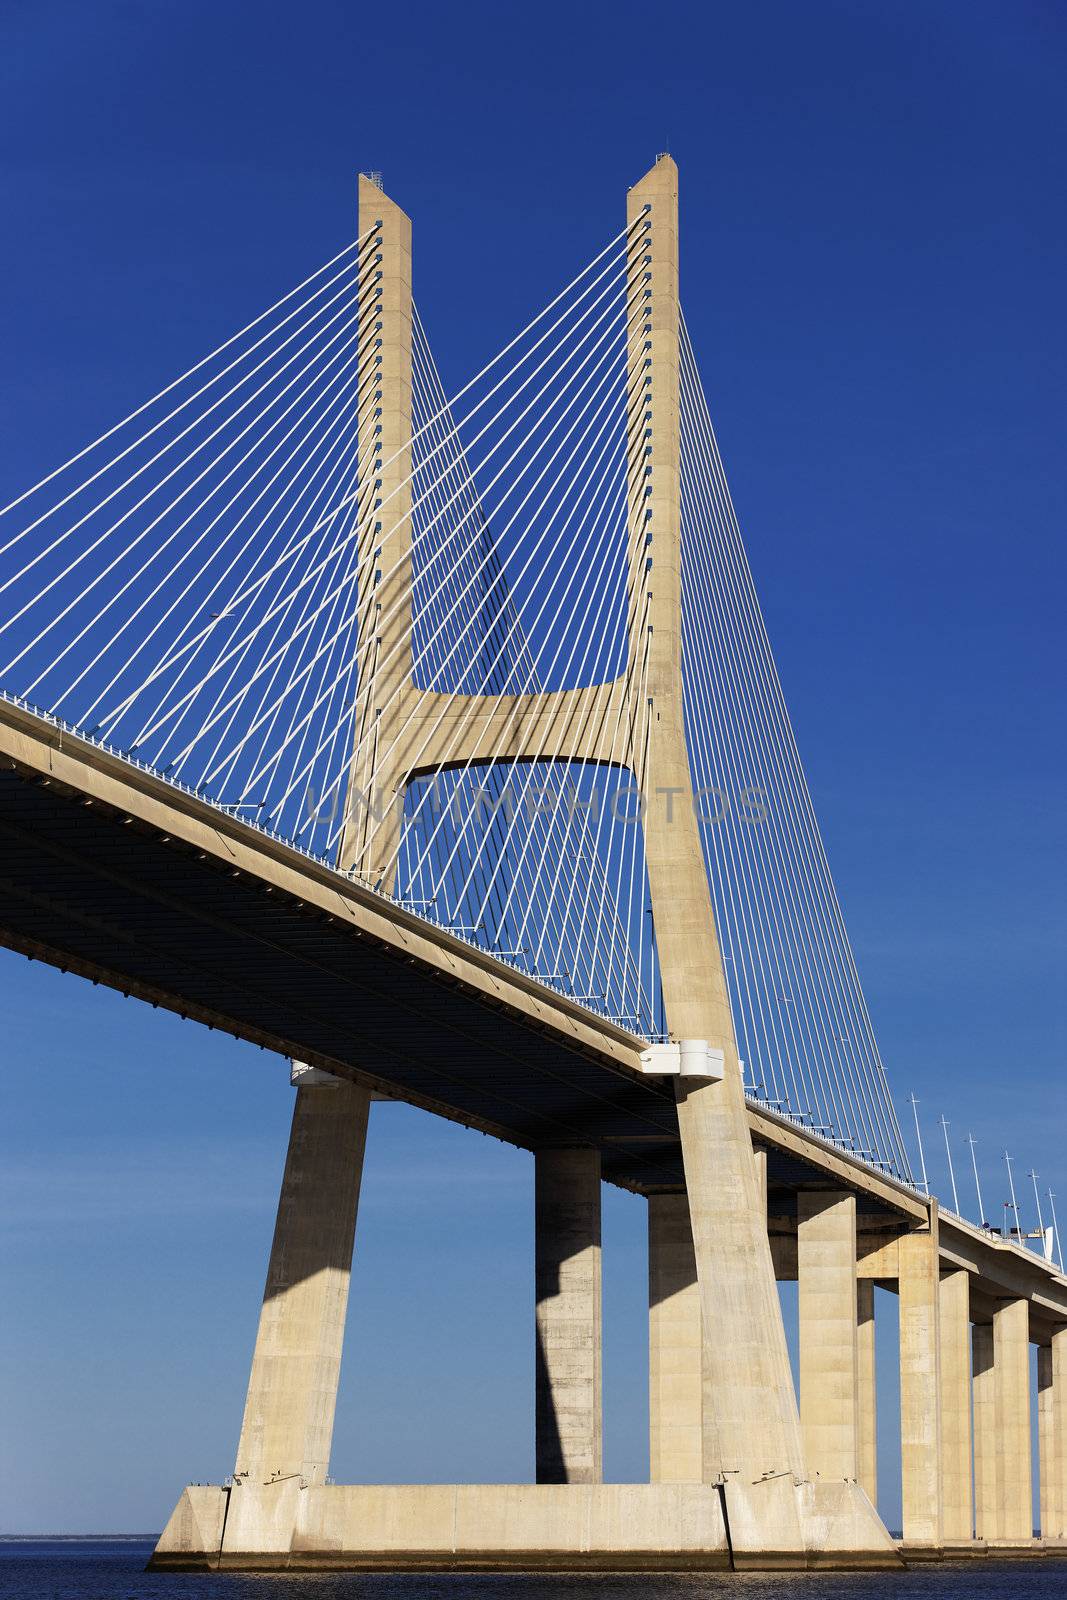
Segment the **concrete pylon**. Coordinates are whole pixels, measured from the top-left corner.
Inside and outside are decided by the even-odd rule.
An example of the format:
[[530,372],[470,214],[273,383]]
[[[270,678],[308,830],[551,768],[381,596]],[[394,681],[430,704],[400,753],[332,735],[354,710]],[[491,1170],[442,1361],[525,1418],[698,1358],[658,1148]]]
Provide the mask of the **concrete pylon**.
[[336,1080],[298,1088],[234,1475],[237,1484],[256,1485],[293,1478],[312,1486],[325,1482],[332,1436],[369,1107],[369,1092],[353,1084]]
[[[546,749],[546,725],[553,724],[552,746],[568,759],[599,759],[606,725],[605,708],[617,700],[627,712],[631,725],[639,693],[651,702],[646,760],[649,782],[683,803],[648,807],[644,836],[668,1027],[675,1037],[704,1038],[724,1051],[726,1074],[721,1084],[689,1081],[678,1088],[678,1112],[702,1308],[704,1383],[716,1405],[704,1408],[703,1477],[752,1484],[770,1475],[806,1476],[795,1396],[748,1124],[724,974],[694,808],[685,802],[693,789],[684,732],[681,645],[679,328],[677,166],[664,156],[628,194],[627,300],[632,309],[627,383],[630,602],[629,664],[617,681],[528,699],[519,696],[441,696],[418,689],[410,679],[410,605],[394,606],[387,622],[374,601],[367,616],[373,651],[359,692],[360,716],[376,718],[353,771],[353,793],[372,790],[398,808],[407,782],[443,762],[462,762],[478,749],[501,752],[493,728],[509,729],[501,758],[516,762]],[[361,230],[380,222],[383,260],[382,373],[393,372],[397,403],[383,406],[382,459],[411,441],[403,397],[410,371],[410,237],[404,216],[372,188],[361,186]],[[385,826],[370,845],[350,812],[342,861],[384,882],[395,842]],[[384,536],[389,535],[410,507],[382,479]],[[385,662],[407,662],[398,678],[390,668],[388,713],[377,679]],[[393,368],[385,368],[384,352],[392,340]],[[408,630],[403,646],[388,634]],[[390,328],[389,307],[396,304],[396,325]]]
[[535,1157],[536,1398],[536,1482],[549,1484],[588,1484],[602,1481],[601,1194],[600,1155],[595,1149],[540,1150]]
[[683,1193],[650,1194],[648,1201],[650,1473],[652,1483],[703,1481],[702,1431],[703,1401],[702,1339],[699,1292],[687,1195]]
[[970,1279],[966,1270],[957,1270],[941,1276],[939,1292],[941,1427],[942,1431],[942,1533],[945,1544],[971,1541],[973,1533],[971,1352],[970,1323]]
[[1039,1507],[1039,1530],[1043,1538],[1058,1537],[1059,1503],[1058,1464],[1055,1445],[1055,1428],[1052,1345],[1042,1345],[1037,1348],[1037,1411],[1038,1433]]
[[859,1475],[859,1387],[856,1282],[856,1195],[838,1191],[800,1191],[797,1200],[800,1410],[808,1469],[822,1477],[855,1480]]
[[345,799],[346,817],[339,858],[342,868],[353,865],[387,891],[393,887],[404,791],[389,784],[410,708],[412,684],[412,572],[411,568],[412,440],[412,233],[410,220],[370,177],[359,175],[357,235],[362,241],[359,265],[357,355],[359,379],[357,453],[357,693],[353,732],[355,752]]
[[1049,1427],[1048,1475],[1049,1533],[1045,1536],[1067,1541],[1067,1327],[1061,1327],[1052,1332],[1050,1345],[1051,1387]]
[[[704,1480],[723,1483],[735,1565],[776,1552],[794,1557],[816,1538],[811,1511],[813,1490],[799,1492],[808,1474],[766,1223],[766,1206],[751,1142],[725,975],[695,812],[689,800],[693,786],[685,733],[682,669],[678,171],[673,159],[664,155],[627,196],[629,236],[644,287],[642,313],[631,323],[628,396],[630,550],[639,567],[632,588],[647,595],[648,632],[642,638],[631,625],[631,658],[642,655],[649,702],[647,787],[682,803],[648,805],[644,823],[645,851],[667,1026],[673,1038],[701,1038],[723,1052],[724,1074],[720,1081],[676,1080],[677,1110],[701,1307]],[[841,1538],[883,1549],[887,1537],[867,1499],[853,1482],[848,1488],[850,1526]],[[854,1303],[850,1293],[849,1322],[854,1332]]]
[[[729,1475],[748,1485],[771,1473],[805,1477],[800,1427],[744,1099],[723,966],[695,814],[690,803],[672,807],[649,806],[645,821],[645,850],[668,1029],[677,1038],[703,1038],[724,1052],[725,1074],[721,1082],[678,1081],[678,1114],[700,1293],[704,1370],[715,1405],[704,1412],[704,1476],[714,1482]],[[650,287],[643,319],[635,323],[631,337],[630,449],[649,477],[631,475],[630,548],[650,555],[649,637],[632,645],[647,649],[646,690],[652,703],[647,770],[653,787],[687,798],[693,790],[685,738],[681,658],[681,547],[678,246],[678,175],[674,160],[663,156],[649,174],[629,191],[627,215]]]
[[932,1551],[940,1550],[943,1542],[940,1365],[938,1212],[936,1201],[932,1201],[929,1225],[902,1235],[898,1245],[901,1440],[903,1537],[906,1545]]
[[1023,1297],[1002,1302],[995,1310],[993,1324],[994,1382],[998,1466],[997,1485],[998,1493],[997,1542],[1005,1546],[1027,1546],[1033,1538],[1031,1422],[1029,1340],[1029,1305]]
[[[411,591],[411,230],[407,217],[368,179],[360,179],[360,369],[366,392],[359,438],[359,528],[361,572],[355,738],[339,863],[387,890],[393,885],[403,797],[412,779],[472,760],[526,761],[552,749],[559,760],[613,761],[627,765],[656,796],[645,812],[644,843],[667,1026],[674,1039],[700,1039],[723,1054],[722,1080],[677,1077],[676,1101],[697,1294],[685,1298],[685,1334],[674,1342],[686,1377],[666,1406],[667,1385],[660,1386],[660,1483],[640,1486],[643,1505],[671,1504],[685,1522],[692,1501],[706,1551],[727,1549],[733,1565],[900,1564],[896,1549],[856,1479],[855,1439],[821,1478],[808,1471],[767,1229],[765,1178],[754,1156],[723,963],[696,816],[685,730],[681,637],[681,530],[677,167],[664,155],[627,195],[626,312],[629,334],[626,389],[629,578],[627,667],[613,681],[535,695],[446,695],[420,689],[413,679]],[[589,1497],[585,1509],[560,1498],[557,1507],[586,1531],[591,1507],[603,1500],[614,1527],[626,1525],[600,1479],[599,1232],[593,1240],[592,1152],[538,1152],[538,1321],[540,1356],[537,1507],[575,1491]],[[271,1499],[270,1526],[231,1537],[232,1497],[222,1552],[288,1550],[297,1514],[295,1480]],[[507,1519],[479,1535],[479,1549],[501,1550]],[[857,1337],[853,1277],[845,1320],[852,1349]],[[613,725],[627,729],[628,753],[615,755]],[[208,1515],[188,1501],[174,1526],[181,1541],[182,1518]],[[569,1231],[585,1242],[568,1253],[561,1239]],[[551,1462],[547,1443],[549,1411],[557,1434]],[[584,1163],[581,1184],[562,1156]],[[672,1346],[664,1320],[659,1357]]]
[[857,1280],[858,1454],[859,1482],[873,1505],[877,1505],[878,1487],[876,1335],[874,1280],[866,1278]]
[[975,1515],[975,1533],[978,1540],[992,1543],[998,1538],[999,1476],[993,1331],[991,1323],[975,1323],[972,1332],[972,1343]]

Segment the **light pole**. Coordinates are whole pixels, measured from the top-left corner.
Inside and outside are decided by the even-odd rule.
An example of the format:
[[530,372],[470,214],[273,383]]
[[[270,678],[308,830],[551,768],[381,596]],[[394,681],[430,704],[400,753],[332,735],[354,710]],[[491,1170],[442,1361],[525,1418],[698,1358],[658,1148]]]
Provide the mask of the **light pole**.
[[1022,1234],[1014,1186],[1012,1168],[1012,1160],[1009,1154],[1005,1149],[1004,1158],[1008,1173],[1011,1198],[1010,1204],[1015,1218],[1015,1235],[1018,1242],[1022,1245]]
[[917,1112],[918,1101],[913,1092],[910,1097],[913,1113],[920,1163],[922,1189],[929,1196],[929,1189],[922,1142]]
[[967,1140],[970,1147],[978,1204],[980,1226],[987,1226],[985,1217],[984,1208],[975,1153],[975,1146],[976,1142],[972,1134],[968,1133]]
[[951,1185],[953,1196],[953,1204],[956,1214],[960,1215],[957,1189],[948,1135],[949,1124],[942,1113],[940,1121],[943,1131]]

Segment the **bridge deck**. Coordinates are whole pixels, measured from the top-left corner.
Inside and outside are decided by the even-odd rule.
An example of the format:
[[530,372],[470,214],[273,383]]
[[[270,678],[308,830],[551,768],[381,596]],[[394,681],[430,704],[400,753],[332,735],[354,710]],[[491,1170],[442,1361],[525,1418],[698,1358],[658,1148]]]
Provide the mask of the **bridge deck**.
[[[0,943],[331,1071],[524,1147],[593,1144],[601,1149],[604,1179],[645,1194],[684,1185],[672,1085],[637,1070],[643,1040],[274,838],[155,775],[8,702],[0,702]],[[769,1211],[780,1218],[795,1214],[796,1190],[833,1183],[850,1187],[870,1222],[923,1220],[928,1205],[922,1196],[772,1113],[754,1106],[750,1112],[754,1141],[768,1152]],[[1026,1292],[1037,1316],[1067,1315],[1067,1282],[1035,1256],[943,1215],[941,1231],[944,1265],[964,1264],[1003,1292]]]
[[[261,831],[125,760],[6,702],[0,705],[0,938],[10,946],[332,1071],[370,1078],[377,1088],[528,1148],[591,1142],[600,1146],[605,1179],[645,1192],[683,1185],[672,1084],[637,1070],[643,1040]],[[792,1185],[821,1178],[805,1159],[803,1139],[784,1132],[771,1180]],[[885,1198],[920,1205],[905,1189],[886,1179]]]

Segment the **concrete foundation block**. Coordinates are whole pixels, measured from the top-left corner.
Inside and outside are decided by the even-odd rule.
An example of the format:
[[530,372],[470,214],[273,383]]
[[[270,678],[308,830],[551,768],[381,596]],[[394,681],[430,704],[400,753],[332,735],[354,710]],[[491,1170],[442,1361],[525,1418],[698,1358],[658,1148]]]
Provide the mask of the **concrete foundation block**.
[[202,1566],[215,1566],[221,1548],[229,1491],[223,1487],[194,1485],[184,1490],[158,1541],[153,1559],[155,1565],[176,1564]]
[[220,1566],[228,1566],[231,1557],[247,1554],[265,1558],[287,1556],[292,1546],[294,1534],[302,1515],[308,1491],[299,1477],[288,1477],[271,1483],[256,1484],[236,1479],[231,1489],[221,1548]]
[[[184,1492],[151,1560],[154,1567],[194,1570],[426,1570],[681,1571],[893,1568],[903,1559],[861,1487],[856,1482],[802,1481],[781,1474],[752,1484],[731,1476],[725,1484],[308,1486],[298,1477],[260,1485],[239,1481],[232,1489],[191,1487]],[[938,1559],[942,1552],[920,1547],[903,1553],[907,1560]],[[1044,1548],[1036,1542],[1011,1554],[1037,1554]]]
[[800,1485],[801,1516],[806,1538],[810,1565],[896,1567],[902,1564],[898,1550],[866,1492],[858,1482],[817,1480]]
[[817,1568],[896,1568],[903,1564],[896,1546],[861,1487],[855,1481],[797,1481],[787,1474],[748,1484],[728,1476],[724,1489],[733,1567],[737,1570],[777,1570]]

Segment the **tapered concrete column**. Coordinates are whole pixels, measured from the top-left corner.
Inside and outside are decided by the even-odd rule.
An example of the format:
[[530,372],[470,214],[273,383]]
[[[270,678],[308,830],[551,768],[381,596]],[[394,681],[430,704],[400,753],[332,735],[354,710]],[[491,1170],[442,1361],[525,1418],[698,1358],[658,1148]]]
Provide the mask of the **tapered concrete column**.
[[297,1475],[313,1486],[326,1478],[335,1412],[369,1105],[368,1091],[339,1080],[298,1089],[234,1475],[253,1483]]
[[684,1193],[648,1196],[650,1475],[651,1482],[702,1481],[702,1341],[700,1303],[688,1199]]
[[535,1155],[536,1372],[536,1478],[538,1483],[596,1483],[602,1481],[602,1360],[600,1156],[596,1150],[542,1150]]
[[1039,1489],[1039,1527],[1042,1538],[1056,1537],[1059,1503],[1058,1464],[1056,1457],[1052,1350],[1050,1346],[1039,1346],[1037,1352],[1037,1402]]
[[830,1479],[858,1478],[858,1331],[856,1309],[856,1196],[838,1191],[813,1192],[801,1191],[797,1194],[800,1411],[808,1471]]
[[771,1473],[805,1476],[799,1422],[748,1122],[726,982],[697,821],[691,804],[676,803],[669,812],[662,795],[689,796],[693,785],[686,743],[681,651],[682,604],[678,243],[678,174],[674,161],[666,155],[627,193],[628,259],[642,314],[631,321],[627,373],[628,534],[632,577],[628,671],[653,709],[647,723],[646,783],[658,796],[644,816],[644,839],[667,1026],[674,1038],[701,1038],[724,1053],[723,1081],[676,1080],[678,1119],[700,1289],[705,1391],[703,1469],[706,1480],[737,1472],[749,1483]]
[[940,1283],[942,1489],[943,1537],[945,1541],[967,1541],[973,1537],[971,1390],[970,1289],[968,1272],[961,1270],[943,1274]]
[[1020,1543],[1030,1541],[1033,1533],[1029,1343],[1029,1307],[1024,1297],[1004,1302],[994,1312],[993,1333],[998,1463],[998,1539],[1003,1542]]
[[998,1537],[998,1451],[996,1421],[996,1397],[993,1334],[992,1324],[975,1324],[972,1331],[975,1517],[975,1534],[978,1539],[991,1542]]
[[411,537],[412,474],[412,233],[410,219],[369,177],[360,174],[358,186],[359,299],[357,356],[360,381],[356,506],[359,573],[356,596],[358,631],[356,700],[351,723],[353,753],[339,861],[342,867],[354,866],[389,890],[395,877],[405,773],[396,771],[396,743],[408,713],[413,661]]
[[898,1247],[899,1328],[903,1535],[905,1543],[938,1547],[942,1544],[938,1224],[937,1203],[932,1201],[929,1227],[901,1235]]
[[877,1470],[877,1397],[874,1292],[874,1279],[859,1279],[856,1284],[857,1305],[858,1443],[858,1474],[860,1483],[873,1504],[877,1504],[878,1479]]
[[1050,1473],[1050,1536],[1067,1540],[1067,1326],[1053,1333],[1051,1343],[1051,1364]]

